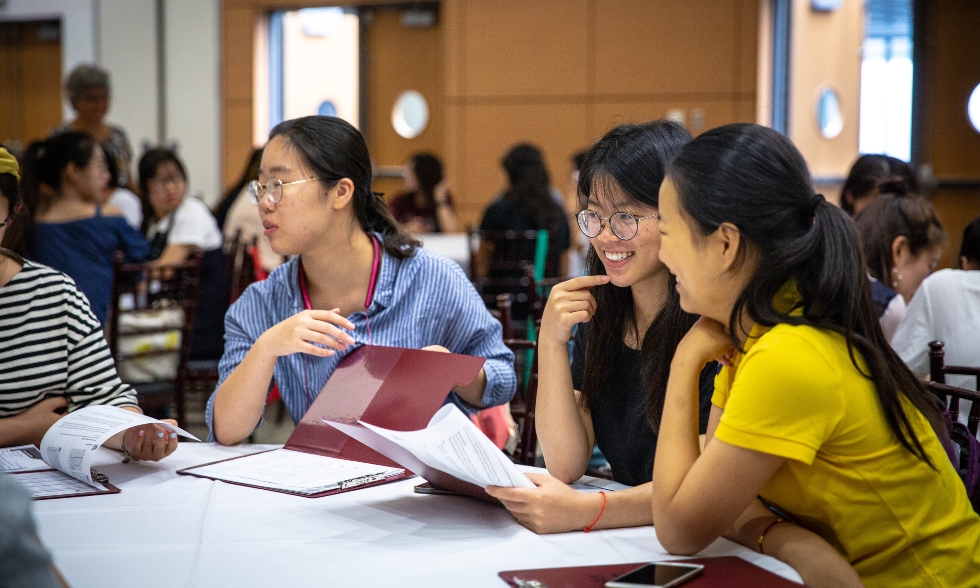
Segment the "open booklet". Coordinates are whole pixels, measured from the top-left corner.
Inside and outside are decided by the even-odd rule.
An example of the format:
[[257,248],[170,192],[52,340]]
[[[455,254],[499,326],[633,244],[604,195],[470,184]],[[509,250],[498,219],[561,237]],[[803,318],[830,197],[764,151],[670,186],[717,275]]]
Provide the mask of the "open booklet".
[[490,501],[497,501],[484,492],[487,485],[507,487],[535,488],[534,484],[454,405],[444,405],[432,418],[425,429],[407,432],[390,430],[359,420],[356,424],[323,419],[327,423],[419,475],[435,487],[451,490]]
[[34,499],[56,498],[120,492],[103,475],[91,469],[91,465],[97,450],[112,436],[131,427],[147,424],[155,424],[169,431],[200,441],[196,437],[178,427],[147,416],[117,407],[100,405],[84,407],[66,415],[51,426],[44,436],[39,449],[32,445],[0,449],[0,472],[15,474],[18,481],[28,489]]
[[454,386],[473,382],[486,359],[462,355],[393,347],[365,345],[355,349],[341,361],[293,432],[283,448],[229,459],[178,470],[179,474],[198,476],[251,487],[314,498],[393,481],[414,475],[397,463],[324,423],[323,417],[351,422],[362,418],[389,428],[409,430],[422,427],[444,402]]

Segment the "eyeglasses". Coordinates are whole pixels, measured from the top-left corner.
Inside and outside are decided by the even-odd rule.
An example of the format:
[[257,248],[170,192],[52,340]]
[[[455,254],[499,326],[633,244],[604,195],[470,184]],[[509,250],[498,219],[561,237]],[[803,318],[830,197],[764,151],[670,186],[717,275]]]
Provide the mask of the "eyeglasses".
[[178,175],[169,175],[171,176],[156,177],[149,179],[147,184],[163,187],[170,185],[178,185],[185,182],[185,177]]
[[258,206],[267,195],[271,198],[272,203],[277,204],[281,201],[283,193],[283,186],[298,184],[318,180],[322,178],[311,178],[284,183],[276,177],[269,177],[264,185],[256,180],[251,181],[247,186],[248,193],[253,204]]
[[659,218],[659,214],[655,213],[644,217],[637,217],[627,212],[617,212],[608,217],[602,217],[597,213],[591,210],[582,210],[577,215],[578,225],[583,234],[590,238],[595,238],[601,233],[603,226],[603,221],[608,221],[613,234],[622,241],[630,240],[636,236],[639,226],[639,221],[651,218]]

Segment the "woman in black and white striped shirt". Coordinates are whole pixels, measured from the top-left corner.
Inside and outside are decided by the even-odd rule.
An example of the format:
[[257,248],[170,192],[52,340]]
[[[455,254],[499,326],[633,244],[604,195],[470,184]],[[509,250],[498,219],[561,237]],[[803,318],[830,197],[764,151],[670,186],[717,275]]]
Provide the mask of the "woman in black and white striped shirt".
[[[0,248],[0,447],[40,442],[45,433],[64,413],[89,405],[113,405],[140,413],[135,391],[119,379],[100,326],[84,296],[69,277],[48,267],[24,260],[10,251]],[[106,442],[107,447],[120,449],[139,459],[158,460],[173,452],[177,445],[176,436],[155,425],[144,425],[127,430]],[[0,241],[7,227],[23,206],[18,189],[19,171],[16,160],[0,145],[0,225]]]

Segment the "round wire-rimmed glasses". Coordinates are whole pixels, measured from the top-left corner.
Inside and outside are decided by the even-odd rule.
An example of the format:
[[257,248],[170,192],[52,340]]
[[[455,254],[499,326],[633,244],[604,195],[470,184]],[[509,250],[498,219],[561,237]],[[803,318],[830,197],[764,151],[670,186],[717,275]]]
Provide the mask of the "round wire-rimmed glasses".
[[591,210],[582,210],[576,214],[579,228],[588,238],[595,238],[601,233],[604,221],[608,221],[613,234],[621,240],[628,241],[635,237],[638,232],[639,222],[651,218],[659,218],[659,213],[654,213],[644,217],[637,217],[627,212],[617,212],[607,217],[602,217],[597,213]]
[[321,178],[310,178],[284,183],[276,177],[269,177],[264,185],[256,180],[252,180],[247,186],[248,193],[252,203],[258,206],[267,195],[271,198],[272,203],[277,204],[281,201],[283,193],[283,187],[317,180]]

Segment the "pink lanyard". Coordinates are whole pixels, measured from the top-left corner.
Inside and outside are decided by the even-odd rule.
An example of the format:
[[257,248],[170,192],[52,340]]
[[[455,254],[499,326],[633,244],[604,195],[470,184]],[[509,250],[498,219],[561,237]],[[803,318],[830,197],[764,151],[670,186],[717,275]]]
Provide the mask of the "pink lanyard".
[[[377,284],[381,261],[381,257],[380,244],[374,235],[369,234],[373,248],[373,257],[372,270],[366,297],[364,303],[366,324],[369,340],[369,344],[373,344],[373,339],[370,328],[369,309],[372,303]],[[306,283],[305,272],[300,258],[298,274],[298,278],[300,289],[304,304],[306,310],[313,310]]]

